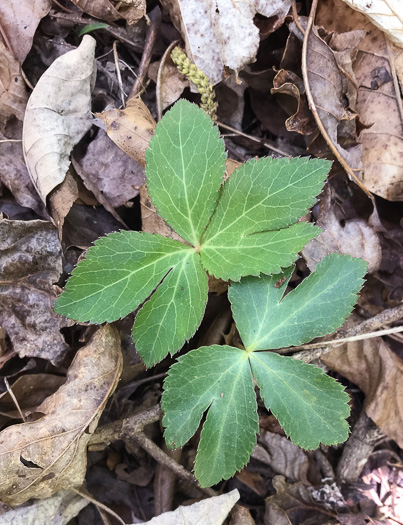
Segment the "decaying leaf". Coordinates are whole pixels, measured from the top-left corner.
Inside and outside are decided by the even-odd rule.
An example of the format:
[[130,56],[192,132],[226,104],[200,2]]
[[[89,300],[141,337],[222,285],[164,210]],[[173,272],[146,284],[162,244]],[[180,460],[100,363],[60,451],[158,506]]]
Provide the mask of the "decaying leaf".
[[50,223],[42,221],[10,221],[3,218],[0,222],[0,324],[6,331],[16,352],[22,357],[26,356],[39,357],[56,363],[62,360],[67,347],[59,329],[66,325],[65,321],[55,314],[52,308],[56,295],[53,285],[59,278],[62,271],[62,253],[56,230]]
[[372,22],[375,25],[387,34],[390,39],[396,44],[403,47],[403,28],[402,5],[400,0],[344,0],[350,7],[366,15]]
[[349,8],[342,0],[327,0],[319,5],[317,16],[317,23],[325,27],[328,33],[337,32],[339,43],[344,33],[353,30],[363,30],[367,34],[358,44],[356,57],[352,65],[352,69],[358,91],[356,110],[360,119],[366,126],[361,132],[358,138],[362,146],[362,159],[364,171],[362,180],[366,188],[388,200],[403,200],[403,112],[400,91],[403,81],[403,51],[388,40],[382,31],[378,29],[362,14]]
[[116,9],[109,0],[72,0],[72,2],[85,12],[94,17],[104,21],[112,22],[123,18],[126,19],[129,24],[134,24],[144,16],[146,12],[146,5],[145,0],[132,0],[129,2],[120,2],[120,10]]
[[354,257],[363,259],[368,262],[368,273],[373,273],[380,268],[382,257],[382,253],[380,241],[377,234],[367,221],[357,218],[345,221],[339,220],[335,212],[334,206],[331,201],[331,192],[326,189],[321,201],[319,216],[316,224],[322,229],[322,233],[317,237],[311,241],[303,248],[302,253],[310,270],[314,270],[318,262],[331,253],[343,253]]
[[191,505],[181,506],[173,512],[168,512],[156,517],[151,520],[144,523],[144,525],[175,525],[182,524],[191,525],[195,524],[218,525],[222,525],[231,510],[240,497],[238,490],[235,489],[228,493],[213,497],[208,498]]
[[287,438],[278,434],[266,431],[262,431],[259,437],[258,442],[252,457],[259,460],[272,468],[274,472],[285,476],[291,481],[305,481],[309,465],[308,457],[302,449],[295,445]]
[[32,181],[43,201],[54,188],[63,182],[70,163],[69,155],[74,145],[78,143],[91,126],[91,94],[95,73],[94,61],[95,41],[91,36],[85,35],[80,46],[55,60],[39,80],[28,102],[24,121],[23,138],[23,148],[26,162]]
[[267,17],[276,17],[283,18],[287,13],[291,5],[291,0],[273,0],[269,2],[258,0],[241,1],[225,0],[217,0],[213,2],[206,0],[163,0],[163,5],[168,8],[173,22],[182,35],[185,42],[187,55],[210,79],[214,85],[221,81],[224,67],[226,66],[236,71],[255,60],[259,44],[259,32],[257,27],[253,22],[253,17],[258,13]]
[[79,174],[83,181],[85,186],[97,196],[97,192],[101,192],[114,209],[125,204],[139,193],[139,188],[144,182],[144,168],[126,154],[111,141],[103,130],[99,129],[96,138],[90,142],[83,158],[76,158],[80,168]]
[[2,521],[7,524],[14,525],[22,524],[27,525],[38,525],[39,523],[49,525],[66,525],[78,515],[81,510],[87,506],[90,502],[73,491],[67,490],[60,491],[49,498],[44,499],[39,501],[35,501],[30,505],[8,510]]
[[358,386],[365,395],[365,409],[367,414],[388,437],[396,441],[399,446],[403,447],[403,361],[389,347],[381,338],[348,343],[336,348],[321,359],[328,367],[342,375]]
[[21,69],[18,61],[0,41],[0,132],[4,133],[6,129],[7,123],[10,117],[14,116],[19,120],[23,120],[24,116],[25,108],[28,99],[28,95],[26,90],[24,81],[21,75]]
[[38,407],[37,412],[44,415],[35,421],[8,427],[0,433],[0,471],[1,475],[0,492],[0,500],[11,505],[18,505],[32,498],[46,498],[60,490],[77,487],[82,484],[86,471],[86,446],[97,425],[107,400],[116,387],[120,375],[122,361],[120,349],[120,336],[114,328],[108,325],[98,330],[86,346],[79,350],[67,374],[67,381],[56,393],[49,397]]
[[33,38],[40,20],[48,14],[52,4],[51,0],[2,0],[0,10],[0,23],[7,36],[12,48],[14,54],[22,65],[31,48]]

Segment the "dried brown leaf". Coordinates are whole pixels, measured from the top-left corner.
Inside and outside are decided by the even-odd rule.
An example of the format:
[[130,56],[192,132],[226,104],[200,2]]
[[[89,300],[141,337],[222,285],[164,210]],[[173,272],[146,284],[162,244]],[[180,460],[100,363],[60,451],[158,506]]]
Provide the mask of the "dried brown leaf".
[[140,98],[133,98],[128,101],[126,108],[122,110],[116,109],[108,110],[94,115],[103,121],[106,126],[109,138],[126,153],[143,166],[145,166],[145,151],[148,146],[149,142],[155,131],[156,123],[147,107]]
[[90,35],[85,35],[79,47],[56,59],[39,80],[28,102],[24,121],[23,138],[23,148],[26,162],[32,181],[44,203],[48,195],[55,187],[62,183],[70,164],[69,155],[74,145],[78,143],[91,126],[91,93],[95,76],[94,57],[95,41]]
[[56,393],[46,399],[37,410],[44,416],[35,421],[9,427],[0,433],[0,469],[2,482],[0,486],[0,500],[12,505],[18,505],[32,498],[46,498],[60,490],[77,487],[82,484],[86,471],[86,450],[88,442],[97,425],[107,400],[116,387],[121,371],[120,337],[117,331],[108,325],[99,329],[87,345],[78,351],[67,375],[67,381]]
[[56,229],[48,222],[40,221],[10,221],[3,218],[0,222],[0,325],[6,330],[15,351],[21,356],[39,357],[57,363],[63,359],[67,346],[59,330],[67,323],[53,312],[52,305],[56,298],[54,283],[58,281],[62,270],[62,252]]
[[22,65],[31,48],[34,35],[41,19],[47,15],[50,9],[52,4],[51,0],[2,0],[0,8],[0,24],[5,32],[9,41],[14,54]]
[[115,21],[123,18],[126,19],[129,24],[134,24],[144,16],[146,12],[146,4],[145,0],[134,0],[122,2],[120,4],[121,6],[118,11],[109,0],[73,0],[71,1],[86,13],[96,18],[109,22]]
[[139,193],[139,188],[144,182],[144,169],[135,161],[126,154],[111,141],[103,130],[99,129],[96,138],[90,142],[83,157],[75,157],[80,170],[78,172],[83,181],[85,186],[97,196],[95,192],[99,191],[108,201],[112,208],[116,208],[125,204]]
[[395,440],[399,446],[403,447],[403,362],[389,347],[381,338],[348,343],[333,350],[321,358],[328,367],[336,371],[358,386],[365,395],[365,403],[364,407],[367,414],[388,437]]
[[362,14],[349,8],[342,0],[326,0],[319,5],[317,16],[317,22],[325,27],[328,32],[344,33],[351,30],[363,30],[367,35],[359,42],[356,59],[353,63],[353,71],[358,89],[356,109],[362,122],[367,124],[358,137],[363,149],[363,182],[369,190],[384,198],[392,200],[403,200],[403,112],[400,91],[403,84],[403,50],[390,43],[383,33],[377,28]]

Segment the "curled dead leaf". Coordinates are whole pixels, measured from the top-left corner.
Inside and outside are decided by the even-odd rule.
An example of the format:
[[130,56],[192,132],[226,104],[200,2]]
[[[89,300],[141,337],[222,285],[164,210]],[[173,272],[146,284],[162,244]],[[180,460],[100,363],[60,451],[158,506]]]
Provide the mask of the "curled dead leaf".
[[72,0],[72,2],[86,13],[96,18],[98,18],[104,21],[111,22],[122,19],[122,18],[126,19],[129,24],[134,24],[144,16],[146,12],[146,4],[145,0],[134,0],[122,2],[119,3],[120,7],[118,11],[109,0]]
[[10,117],[15,117],[19,120],[23,121],[26,104],[28,99],[28,95],[26,90],[24,81],[22,77],[20,64],[4,45],[0,41],[0,132],[4,133],[6,129],[7,123]]
[[119,334],[112,326],[108,325],[99,329],[87,345],[78,351],[67,374],[67,381],[56,393],[49,397],[38,407],[37,412],[44,415],[38,420],[8,427],[0,433],[0,471],[2,481],[0,485],[0,500],[11,505],[21,504],[31,498],[46,498],[60,490],[77,487],[83,483],[86,471],[86,452],[87,444],[98,423],[100,417],[108,399],[116,387],[120,375],[122,363]]
[[51,191],[63,181],[70,164],[69,155],[74,145],[78,143],[91,126],[91,93],[95,76],[94,56],[95,48],[95,41],[90,35],[85,35],[79,47],[57,58],[41,77],[29,99],[25,115],[23,134],[23,149],[28,170],[34,185],[44,202]]

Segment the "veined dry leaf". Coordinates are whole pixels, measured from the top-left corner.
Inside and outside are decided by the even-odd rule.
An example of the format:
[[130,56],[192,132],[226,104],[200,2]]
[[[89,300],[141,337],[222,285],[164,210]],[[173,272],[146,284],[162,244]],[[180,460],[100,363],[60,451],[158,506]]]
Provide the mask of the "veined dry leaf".
[[182,35],[185,42],[187,55],[209,78],[214,85],[222,80],[224,65],[236,71],[255,60],[259,44],[259,30],[253,22],[254,16],[258,13],[267,17],[277,16],[281,18],[287,14],[291,5],[291,0],[273,0],[269,2],[262,0],[235,1],[231,0],[217,0],[213,3],[209,0],[162,0],[163,5],[169,10],[173,22]]
[[155,131],[156,123],[147,107],[140,98],[133,98],[128,101],[126,108],[122,110],[116,109],[107,110],[101,113],[95,114],[95,117],[100,119],[106,125],[108,137],[126,153],[142,165],[145,166],[145,151],[148,146],[149,142]]
[[369,17],[373,24],[386,33],[390,39],[396,44],[403,47],[403,13],[401,0],[344,0],[350,7],[360,12]]
[[146,12],[146,4],[145,0],[135,0],[120,2],[121,5],[118,11],[109,0],[73,0],[71,1],[86,13],[96,18],[109,22],[115,21],[123,18],[126,19],[129,24],[134,24],[144,16]]
[[314,271],[318,262],[322,260],[325,256],[335,252],[350,255],[353,257],[360,258],[368,262],[368,273],[373,273],[380,268],[382,257],[382,252],[380,240],[377,234],[371,226],[365,221],[361,219],[346,220],[343,226],[335,214],[334,208],[331,201],[331,192],[326,188],[321,200],[319,215],[316,224],[322,229],[322,233],[306,245],[301,252],[306,261],[310,270]]
[[159,516],[155,517],[151,520],[144,523],[144,525],[175,525],[182,524],[190,525],[194,524],[217,525],[222,525],[231,510],[240,497],[238,490],[235,489],[228,493],[213,497],[207,498],[191,505],[178,507],[175,511],[165,513]]
[[52,304],[57,299],[53,284],[57,282],[62,271],[62,251],[56,230],[49,222],[39,221],[9,221],[0,217],[0,325],[6,330],[14,349],[21,357],[28,356],[48,359],[56,364],[62,360],[68,348],[59,330],[66,325],[66,321],[53,313]]
[[283,476],[279,475],[274,477],[272,481],[276,494],[268,497],[265,501],[265,511],[264,522],[268,524],[283,525],[292,525],[288,515],[294,509],[298,509],[302,510],[306,507],[312,511],[314,504],[307,486],[302,481],[292,484],[288,484]]
[[35,501],[30,505],[17,508],[11,509],[4,514],[4,518],[0,518],[0,523],[12,525],[24,524],[25,525],[36,525],[40,524],[53,525],[66,525],[74,518],[78,515],[81,510],[87,506],[90,502],[73,491],[68,490],[61,491],[51,497],[39,501]]
[[403,447],[403,362],[388,346],[381,338],[377,338],[348,343],[336,348],[320,359],[329,367],[344,376],[359,387],[365,395],[365,403],[364,407],[367,414],[388,437],[396,441],[399,446]]
[[120,349],[120,336],[112,326],[108,325],[99,329],[87,345],[78,351],[68,372],[66,382],[56,393],[49,397],[38,407],[37,412],[44,415],[38,420],[8,427],[0,433],[0,500],[11,505],[18,505],[32,498],[46,498],[60,490],[77,487],[82,484],[86,471],[86,452],[87,444],[98,423],[100,417],[108,399],[116,387],[121,372],[122,360]]
[[43,201],[54,188],[63,182],[70,163],[69,155],[74,145],[78,143],[91,126],[91,93],[95,76],[94,57],[95,41],[90,35],[85,35],[79,47],[56,59],[39,80],[28,102],[24,121],[23,138],[23,148],[26,162],[32,181]]
[[21,75],[21,67],[17,60],[0,41],[0,132],[4,134],[9,118],[13,116],[22,121],[24,117],[24,113],[28,98],[28,94],[26,90],[24,81]]
[[386,199],[393,200],[403,200],[403,112],[399,84],[403,87],[403,50],[390,43],[382,31],[378,29],[362,14],[349,8],[342,0],[325,0],[319,4],[317,15],[317,23],[325,27],[328,32],[344,33],[353,29],[366,31],[366,36],[359,42],[356,59],[353,63],[353,70],[358,88],[356,109],[360,119],[367,127],[361,131],[359,138],[363,149],[363,183],[369,190]]
[[11,45],[14,54],[22,65],[31,48],[34,35],[41,19],[48,14],[52,4],[51,0],[2,0],[0,6],[0,24],[5,32]]

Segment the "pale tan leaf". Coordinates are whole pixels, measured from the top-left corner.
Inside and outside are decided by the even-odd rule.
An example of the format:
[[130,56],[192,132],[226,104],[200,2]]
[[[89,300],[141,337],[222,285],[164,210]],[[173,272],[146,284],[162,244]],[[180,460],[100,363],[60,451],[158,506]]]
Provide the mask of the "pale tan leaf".
[[4,514],[0,521],[4,525],[36,525],[40,524],[53,525],[66,525],[79,514],[79,512],[89,504],[89,501],[83,498],[72,491],[61,491],[49,498],[33,502],[31,505],[21,507],[10,510]]
[[322,233],[306,245],[302,250],[302,254],[305,259],[310,270],[314,271],[317,263],[322,260],[325,256],[335,252],[342,253],[355,257],[363,259],[368,262],[368,273],[373,273],[380,268],[382,257],[382,251],[379,237],[372,227],[367,222],[362,219],[353,219],[342,222],[337,218],[332,200],[330,191],[326,190],[321,200],[319,215],[316,224],[322,229]]
[[363,341],[352,342],[336,348],[321,358],[328,367],[344,376],[359,387],[365,395],[365,403],[364,407],[367,414],[388,437],[396,441],[399,446],[403,448],[403,362],[380,337]]
[[391,41],[400,46],[403,47],[403,8],[401,0],[344,0],[350,7],[366,15],[372,22],[375,25],[388,35]]
[[12,55],[4,45],[0,41],[0,132],[4,133],[9,118],[13,116],[22,121],[24,117],[25,107],[28,99],[28,95],[26,90],[24,81],[21,75],[21,70],[20,65],[16,58]]
[[176,510],[172,512],[168,512],[156,517],[151,520],[144,523],[144,525],[222,525],[231,510],[240,497],[238,490],[235,489],[228,493],[218,496],[208,498],[188,506],[181,506]]
[[63,182],[70,163],[69,155],[74,145],[78,143],[91,126],[91,94],[95,73],[94,59],[95,41],[91,36],[85,35],[79,47],[56,59],[39,80],[28,102],[24,121],[23,138],[23,148],[26,162],[32,181],[43,201],[54,188]]
[[187,55],[211,80],[214,85],[221,81],[223,72],[225,66],[237,71],[246,65],[255,61],[259,43],[259,32],[257,27],[253,22],[254,16],[258,13],[267,17],[276,16],[283,19],[291,7],[291,0],[272,0],[268,2],[264,0],[217,0],[213,3],[209,0],[162,0],[163,5],[168,8],[173,22],[182,35],[185,42]]
[[116,387],[121,372],[122,360],[120,349],[120,336],[112,326],[108,325],[99,329],[87,345],[79,350],[67,374],[67,381],[56,393],[49,397],[38,407],[37,412],[44,415],[38,420],[8,427],[0,433],[0,500],[12,505],[18,505],[32,498],[46,498],[60,490],[77,487],[82,484],[86,471],[86,450],[88,442],[97,425],[108,398]]
[[12,48],[14,54],[22,65],[31,48],[34,35],[40,20],[48,14],[52,4],[51,0],[2,0],[0,6],[0,24],[5,32]]
[[0,217],[0,325],[6,330],[14,349],[21,357],[28,356],[51,360],[55,364],[62,360],[68,348],[59,330],[66,325],[66,321],[53,312],[52,305],[57,297],[53,284],[58,281],[62,270],[62,250],[56,229],[47,221],[9,221]]

